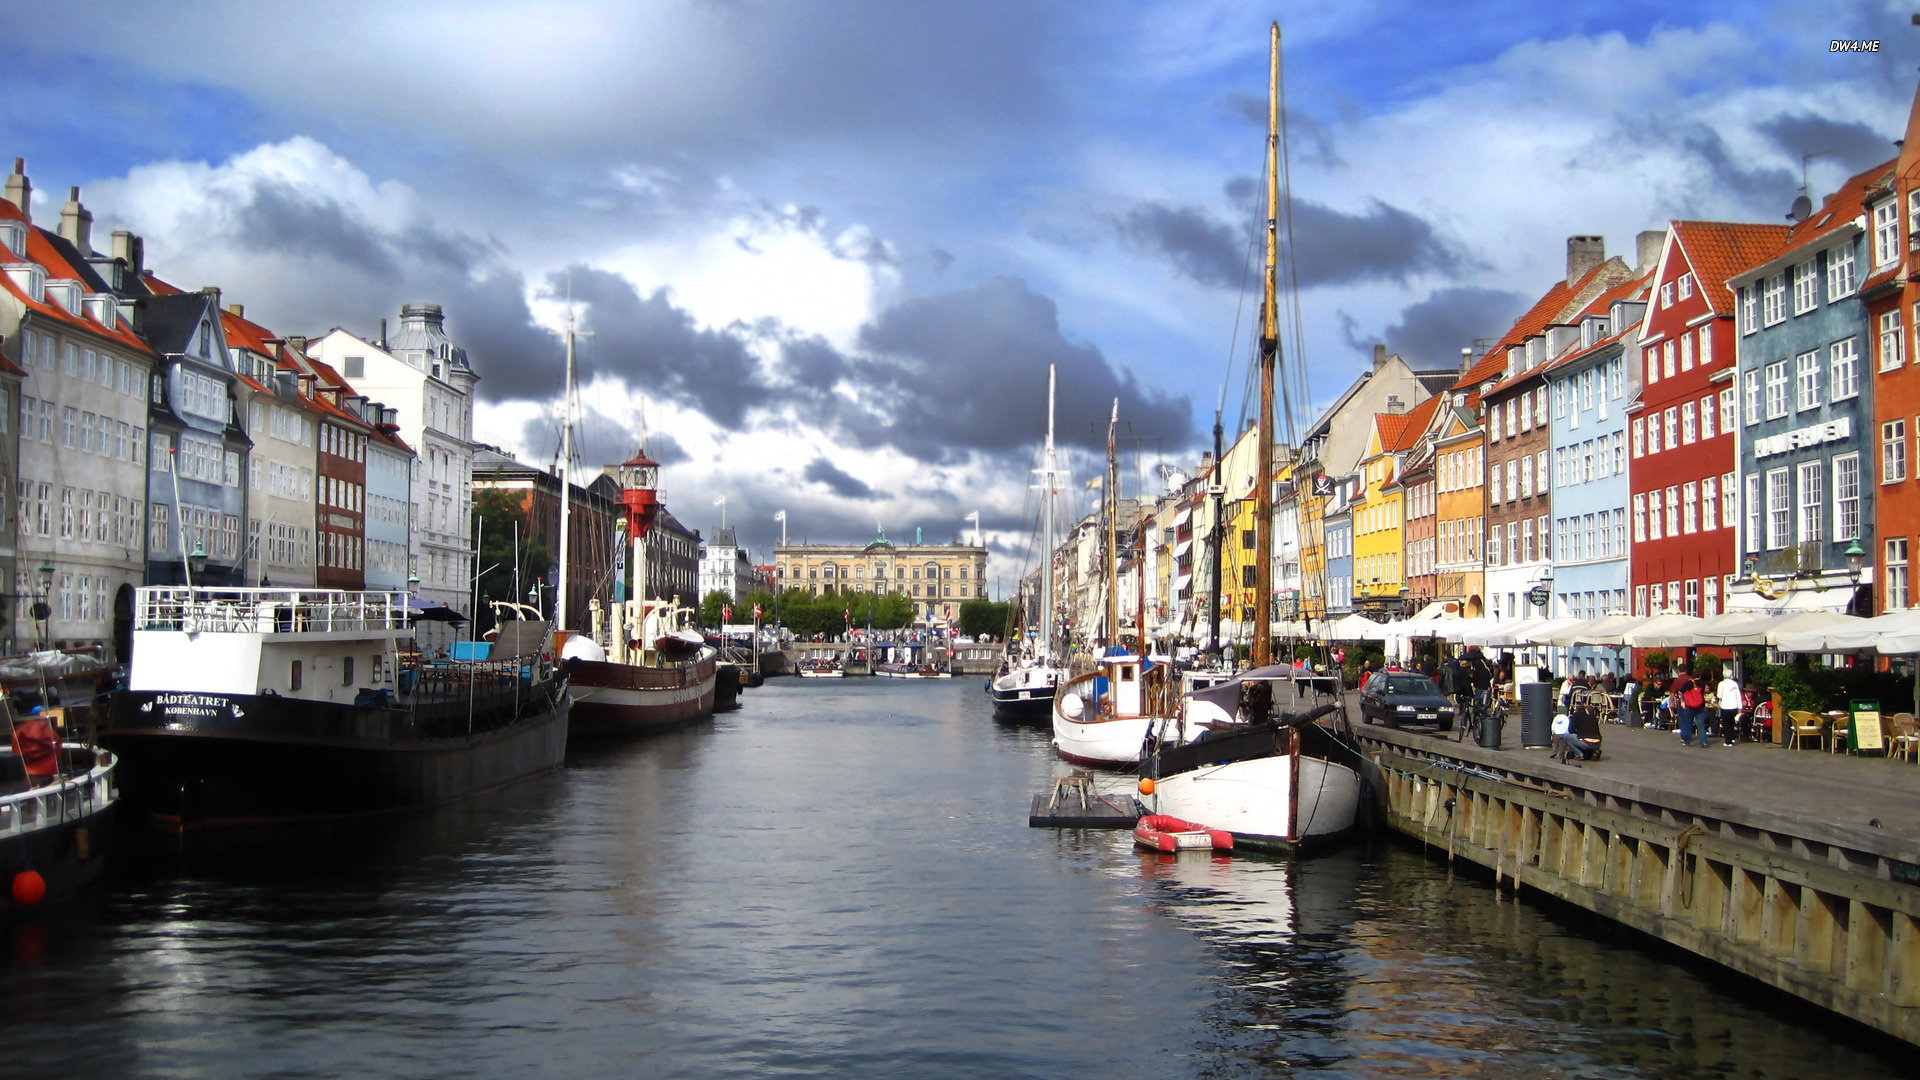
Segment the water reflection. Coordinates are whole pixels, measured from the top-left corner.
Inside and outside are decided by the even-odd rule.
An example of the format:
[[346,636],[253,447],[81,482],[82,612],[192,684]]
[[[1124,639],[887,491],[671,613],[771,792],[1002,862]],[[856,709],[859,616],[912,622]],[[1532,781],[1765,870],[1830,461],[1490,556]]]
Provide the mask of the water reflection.
[[160,848],[150,860],[127,862],[94,907],[13,930],[0,972],[0,1019],[12,1071],[91,1076],[276,1075],[897,1076],[1893,1076],[1893,1059],[1857,1048],[1856,1036],[1685,969],[1510,899],[1389,842],[1301,862],[1138,853],[1126,834],[1027,829],[1028,801],[1058,771],[1044,729],[997,727],[977,682],[787,681],[751,692],[745,710],[671,737],[573,754],[565,771],[426,815],[316,838],[277,839],[245,851]]

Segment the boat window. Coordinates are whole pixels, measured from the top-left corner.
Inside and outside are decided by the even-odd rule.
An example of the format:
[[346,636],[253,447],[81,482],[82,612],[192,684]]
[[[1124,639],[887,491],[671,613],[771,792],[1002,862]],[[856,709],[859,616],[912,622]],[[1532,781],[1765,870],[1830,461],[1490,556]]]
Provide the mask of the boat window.
[[1133,665],[1121,665],[1119,677],[1122,681],[1131,681],[1135,677]]
[[342,685],[351,685],[353,681],[354,669],[354,657],[348,656],[343,658],[343,666]]
[[297,693],[302,687],[302,661],[297,659],[290,662],[289,690]]

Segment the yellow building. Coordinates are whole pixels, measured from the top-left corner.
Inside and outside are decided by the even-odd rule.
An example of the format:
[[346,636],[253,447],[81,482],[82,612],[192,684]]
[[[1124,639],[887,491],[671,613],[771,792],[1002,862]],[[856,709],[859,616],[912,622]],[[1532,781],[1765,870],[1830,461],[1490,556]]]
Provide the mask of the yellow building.
[[1404,413],[1375,414],[1359,469],[1364,493],[1353,505],[1354,605],[1370,615],[1385,617],[1401,613],[1404,572],[1404,496],[1398,486],[1388,486],[1398,476],[1400,444],[1411,419]]
[[987,552],[983,545],[895,545],[882,538],[864,545],[794,545],[775,548],[775,586],[780,590],[799,588],[816,595],[862,591],[879,593],[898,592],[912,600],[917,617],[953,619],[964,601],[987,598],[985,575]]

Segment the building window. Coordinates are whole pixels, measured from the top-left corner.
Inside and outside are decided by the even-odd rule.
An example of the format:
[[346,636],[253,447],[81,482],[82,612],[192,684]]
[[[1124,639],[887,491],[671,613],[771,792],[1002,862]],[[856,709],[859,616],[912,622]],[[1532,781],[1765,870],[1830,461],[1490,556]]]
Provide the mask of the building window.
[[1835,504],[1835,526],[1832,539],[1837,542],[1858,539],[1861,524],[1859,458],[1857,453],[1834,457],[1833,462],[1833,489]]
[[1904,420],[1895,420],[1881,424],[1882,474],[1882,483],[1892,483],[1902,481],[1907,477],[1907,453]]
[[1763,324],[1770,327],[1786,319],[1786,276],[1785,273],[1762,280],[1762,312]]
[[1817,303],[1815,261],[1810,259],[1805,262],[1794,266],[1792,270],[1793,286],[1793,313],[1797,316],[1813,310]]
[[1645,381],[1649,384],[1659,382],[1659,366],[1658,361],[1659,351],[1657,346],[1650,346],[1645,351]]
[[1646,498],[1643,494],[1633,496],[1633,538],[1636,543],[1644,542],[1648,539]]
[[1669,537],[1675,537],[1680,535],[1680,490],[1677,485],[1666,487],[1665,492],[1665,505],[1664,522],[1665,534]]
[[1788,543],[1791,523],[1791,502],[1789,470],[1784,467],[1768,471],[1765,475],[1767,491],[1767,526],[1766,545],[1769,550],[1783,549]]
[[1817,460],[1802,463],[1798,466],[1800,503],[1799,510],[1799,540],[1803,543],[1822,540],[1824,503],[1823,463]]
[[1645,454],[1645,425],[1643,419],[1636,419],[1632,423],[1631,428],[1632,458],[1639,459]]
[[1753,287],[1749,286],[1740,290],[1741,325],[1743,333],[1750,334],[1758,330],[1758,312],[1757,293]]
[[1721,476],[1721,524],[1723,528],[1730,530],[1736,528],[1737,508],[1736,472],[1730,471]]
[[1682,445],[1690,445],[1697,440],[1697,430],[1695,404],[1689,401],[1681,406]]
[[1820,405],[1819,378],[1819,359],[1817,351],[1800,354],[1794,358],[1796,411],[1804,411],[1816,408]]
[[1840,401],[1855,397],[1858,393],[1857,339],[1851,337],[1832,344],[1829,348],[1829,401]]
[[1886,583],[1883,600],[1884,610],[1901,610],[1907,608],[1908,584],[1908,540],[1904,537],[1886,539],[1884,543],[1885,555],[1885,579]]
[[1708,477],[1700,481],[1699,496],[1700,526],[1703,531],[1710,531],[1716,528],[1718,517],[1717,479],[1713,477]]
[[1713,395],[1709,395],[1701,399],[1699,404],[1700,414],[1700,438],[1712,438],[1715,434],[1715,400]]
[[1779,419],[1788,415],[1788,364],[1784,360],[1766,366],[1765,373],[1766,419]]
[[1670,407],[1663,412],[1663,423],[1665,439],[1665,446],[1670,449],[1677,448],[1679,444],[1678,438],[1679,430],[1677,408]]
[[1745,550],[1750,553],[1760,551],[1760,519],[1761,509],[1760,488],[1761,478],[1759,474],[1750,473],[1745,476],[1745,505],[1746,509],[1745,532]]
[[1719,392],[1719,401],[1721,418],[1720,433],[1726,435],[1734,434],[1736,423],[1734,398],[1735,394],[1733,387],[1726,387]]
[[1856,286],[1856,260],[1851,239],[1828,252],[1828,284],[1829,302],[1851,294]]
[[1881,314],[1879,322],[1879,370],[1883,372],[1897,369],[1904,365],[1904,335],[1898,308]]
[[1888,199],[1873,207],[1875,267],[1885,267],[1894,262],[1898,256],[1899,216],[1897,204],[1894,200]]
[[1684,603],[1684,614],[1697,617],[1699,613],[1699,580],[1690,579],[1685,582],[1684,591],[1685,598]]
[[1661,344],[1663,374],[1667,378],[1673,378],[1677,375],[1676,362],[1676,348],[1674,340],[1669,340]]

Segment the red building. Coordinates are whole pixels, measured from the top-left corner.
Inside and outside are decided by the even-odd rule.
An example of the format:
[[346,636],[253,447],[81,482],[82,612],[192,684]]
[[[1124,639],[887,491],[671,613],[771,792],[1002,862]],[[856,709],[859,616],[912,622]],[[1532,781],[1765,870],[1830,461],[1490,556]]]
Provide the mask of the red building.
[[1920,471],[1916,470],[1915,452],[1920,449],[1920,253],[1916,253],[1914,237],[1920,236],[1920,153],[1920,94],[1917,90],[1889,190],[1870,193],[1862,209],[1872,230],[1874,272],[1861,288],[1872,345],[1874,427],[1861,442],[1878,441],[1874,531],[1869,546],[1875,563],[1875,581],[1880,594],[1876,611],[1892,611],[1914,606],[1910,561],[1920,550]]
[[1735,433],[1739,416],[1735,399],[1736,338],[1734,298],[1724,282],[1731,276],[1771,258],[1787,237],[1787,226],[1674,220],[1667,231],[1640,333],[1641,394],[1629,408],[1629,484],[1632,522],[1631,579],[1633,614],[1650,614],[1669,608],[1693,615],[1718,615],[1741,566],[1736,544],[1740,499]]

